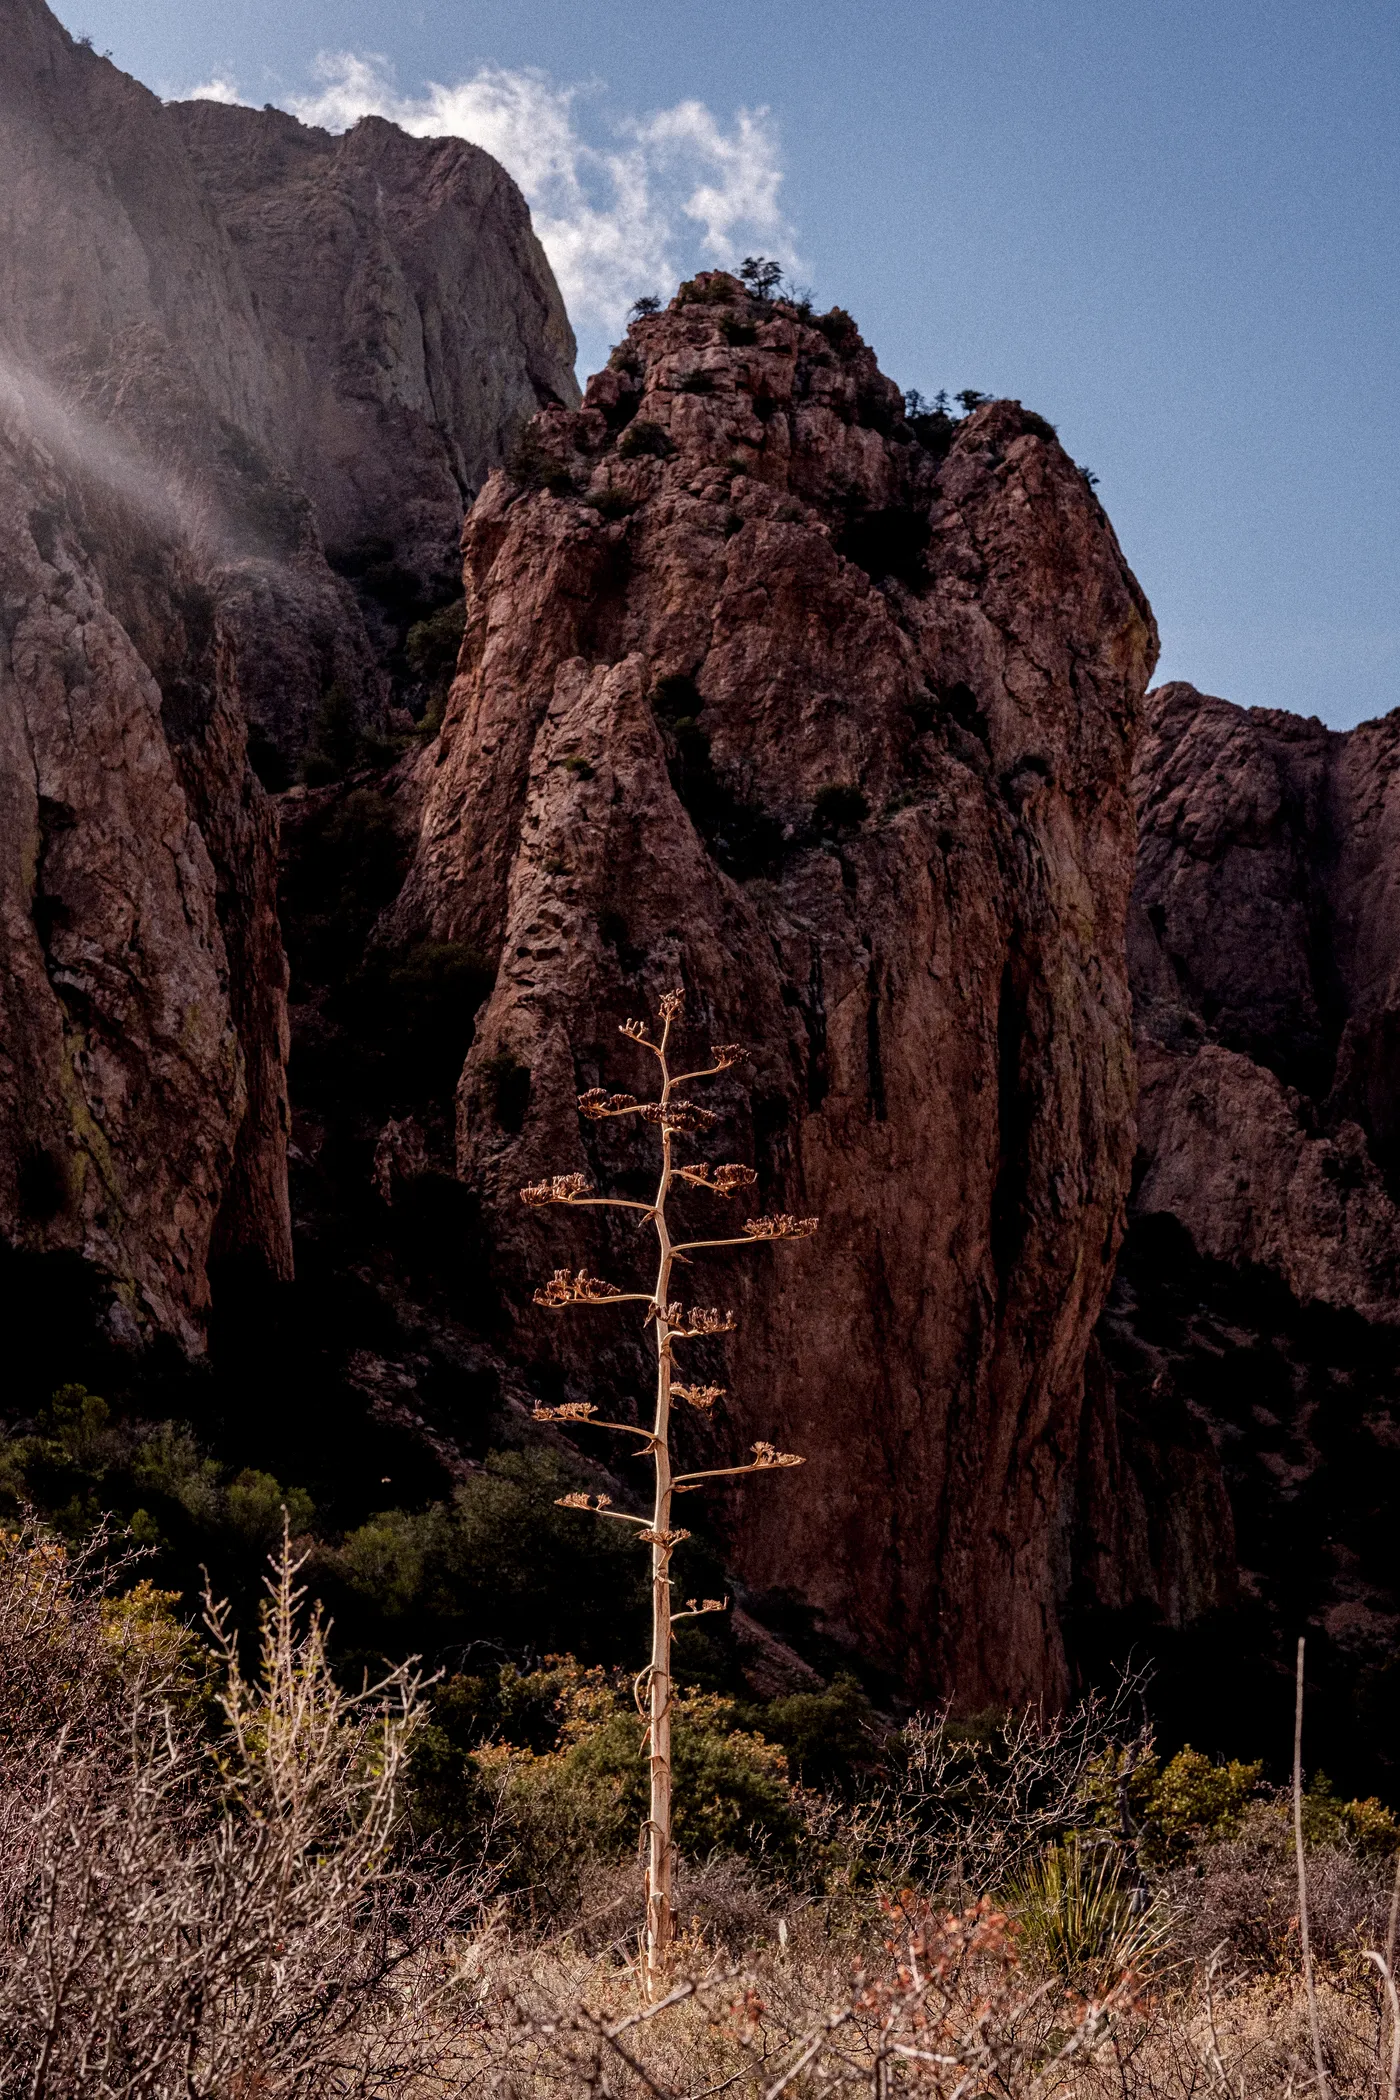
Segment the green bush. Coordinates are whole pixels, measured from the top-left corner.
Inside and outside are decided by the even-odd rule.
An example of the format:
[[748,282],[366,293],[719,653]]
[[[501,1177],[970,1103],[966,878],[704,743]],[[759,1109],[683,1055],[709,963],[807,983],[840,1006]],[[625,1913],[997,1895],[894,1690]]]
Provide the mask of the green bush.
[[359,787],[308,818],[291,843],[281,887],[283,926],[296,985],[325,985],[342,980],[359,961],[371,925],[400,888],[407,865],[407,845],[391,802],[368,787]]
[[1236,1836],[1248,1804],[1261,1793],[1262,1761],[1216,1763],[1187,1745],[1164,1766],[1155,1752],[1134,1758],[1125,1773],[1120,1752],[1112,1752],[1093,1770],[1084,1790],[1086,1802],[1094,1804],[1097,1823],[1122,1835],[1126,1800],[1128,1830],[1135,1835],[1138,1855],[1145,1867],[1156,1872],[1182,1863],[1200,1845]]
[[[625,1676],[556,1656],[541,1669],[523,1673],[508,1665],[491,1676],[452,1678],[436,1690],[431,1723],[418,1748],[413,1771],[418,1820],[462,1842],[494,1825],[515,1885],[545,1891],[553,1905],[566,1905],[590,1861],[623,1857],[634,1847],[637,1826],[648,1810],[648,1773],[643,1726]],[[735,1703],[715,1694],[681,1689],[672,1716],[676,1843],[694,1859],[719,1851],[792,1859],[805,1827],[781,1748],[742,1724]]]
[[568,468],[547,450],[534,430],[528,425],[511,449],[506,466],[507,476],[524,492],[547,492],[566,497],[576,494],[575,482]]
[[784,1749],[790,1769],[802,1785],[822,1790],[835,1787],[849,1792],[881,1766],[882,1731],[868,1697],[853,1676],[839,1673],[829,1687],[818,1691],[789,1694],[769,1702],[760,1712],[744,1709],[744,1724],[758,1729]]
[[853,318],[846,310],[837,307],[816,318],[815,325],[831,347],[840,354],[852,354],[859,346],[860,340],[858,327]]
[[363,724],[353,699],[339,680],[335,680],[324,691],[315,720],[312,739],[303,762],[302,774],[309,786],[324,786],[344,778],[358,761],[363,735]]
[[1005,1902],[1018,1927],[1019,1944],[1035,1966],[1099,1995],[1130,1970],[1143,1967],[1165,1939],[1165,1923],[1151,1914],[1135,1911],[1120,1855],[1111,1842],[1085,1839],[1076,1834],[1061,1844],[1049,1847],[1008,1889]]
[[639,418],[630,423],[619,442],[618,451],[622,458],[651,457],[661,459],[669,458],[675,451],[674,444],[665,430],[654,422]]
[[466,623],[466,604],[463,598],[442,607],[409,628],[404,645],[404,654],[411,671],[426,689],[427,703],[419,725],[420,734],[435,734],[440,727],[447,699],[456,670]]
[[1320,1845],[1352,1844],[1362,1851],[1383,1854],[1394,1853],[1400,1845],[1400,1819],[1376,1798],[1345,1800],[1338,1796],[1326,1775],[1319,1771],[1311,1780],[1303,1795],[1303,1823],[1305,1842]]
[[781,264],[775,260],[759,256],[750,256],[745,258],[738,271],[738,276],[751,295],[766,303],[771,301],[780,290],[784,274]]
[[374,947],[329,1004],[330,1015],[347,1031],[363,1097],[384,1107],[437,1100],[452,1094],[471,1044],[477,1012],[491,990],[495,976],[476,950],[463,943],[422,940],[400,949]]
[[411,1647],[436,1656],[484,1638],[515,1656],[567,1651],[589,1662],[611,1658],[642,1641],[647,1621],[647,1567],[626,1526],[591,1523],[555,1506],[558,1497],[581,1486],[582,1470],[551,1450],[492,1452],[448,1502],[423,1511],[383,1510],[349,1533],[341,1547],[326,1555],[326,1575],[341,1593],[335,1604],[337,1620],[358,1645],[380,1652]]
[[117,1420],[103,1398],[72,1384],[57,1391],[30,1431],[0,1436],[0,1507],[11,1517],[30,1507],[66,1539],[81,1540],[110,1514],[156,1556],[152,1565],[179,1584],[190,1601],[200,1593],[203,1567],[240,1603],[258,1594],[268,1554],[281,1538],[284,1506],[295,1534],[310,1531],[316,1515],[312,1497],[298,1486],[285,1486],[269,1472],[245,1468],[235,1471],[211,1457],[188,1426],[174,1421]]
[[619,521],[633,514],[638,508],[637,501],[619,490],[607,489],[585,499],[588,505],[596,511],[600,518],[606,522]]

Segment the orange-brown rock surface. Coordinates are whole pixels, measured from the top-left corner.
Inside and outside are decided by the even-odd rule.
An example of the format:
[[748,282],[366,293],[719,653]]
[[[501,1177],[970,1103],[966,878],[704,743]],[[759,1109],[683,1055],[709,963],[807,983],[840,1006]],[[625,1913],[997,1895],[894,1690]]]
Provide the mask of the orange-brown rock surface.
[[806,1471],[733,1502],[725,1516],[735,1563],[755,1593],[789,1593],[915,1691],[952,1690],[965,1704],[1062,1691],[1068,1679],[1059,1614],[1072,1586],[1085,1356],[1111,1273],[1133,1154],[1133,1082],[1123,931],[1134,854],[1129,772],[1138,708],[1156,648],[1152,618],[1091,489],[1042,421],[1009,401],[982,406],[955,430],[915,425],[847,318],[752,302],[732,279],[712,275],[636,325],[577,413],[542,413],[520,478],[491,477],[466,526],[469,626],[440,745],[420,760],[421,836],[392,932],[471,944],[495,972],[459,1088],[458,1171],[483,1198],[494,1259],[542,1391],[630,1390],[641,1363],[634,1331],[601,1313],[568,1330],[529,1306],[530,1285],[573,1255],[620,1279],[635,1271],[634,1239],[519,1206],[518,1187],[549,1169],[643,1182],[643,1152],[577,1120],[577,1091],[645,1080],[617,1024],[682,983],[696,1039],[752,1043],[748,1080],[717,1089],[716,1155],[753,1161],[762,1208],[821,1213],[822,1235],[795,1253],[697,1267],[689,1296],[737,1309],[725,1448],[765,1435],[807,1454]]

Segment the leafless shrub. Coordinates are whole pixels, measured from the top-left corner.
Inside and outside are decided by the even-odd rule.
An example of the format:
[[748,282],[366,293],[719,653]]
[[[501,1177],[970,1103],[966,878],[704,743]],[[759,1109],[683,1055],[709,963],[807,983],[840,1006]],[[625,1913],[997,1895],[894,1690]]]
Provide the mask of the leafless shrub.
[[883,1888],[918,1887],[963,1909],[987,1891],[1002,1889],[1031,1866],[1047,1845],[1096,1818],[1100,1805],[1087,1784],[1091,1775],[1112,1769],[1123,1780],[1151,1740],[1136,1715],[1141,1687],[1126,1676],[1108,1696],[1093,1695],[1059,1715],[1035,1708],[1006,1717],[980,1737],[955,1724],[947,1714],[915,1716],[903,1729],[903,1761],[897,1773],[850,1813],[851,1845],[865,1873]]
[[164,2096],[400,2094],[439,2068],[452,2043],[446,2010],[452,1936],[479,1913],[481,1892],[466,1875],[397,1853],[397,1798],[405,1749],[417,1717],[417,1678],[405,1667],[356,1695],[341,1691],[328,1669],[320,1613],[307,1614],[288,1546],[270,1576],[256,1676],[245,1678],[226,1610],[211,1605],[209,1624],[223,1722],[209,1747],[180,1639],[150,1639],[105,1619],[97,1556],[73,1558],[32,1528],[0,1542],[0,2091],[40,2100],[164,2100]]
[[530,2100],[536,2095],[588,2093],[686,2100],[724,2090],[778,2100],[780,2095],[889,2094],[914,2090],[934,2100],[998,2093],[1036,2100],[1066,2092],[1069,2068],[1101,2050],[1116,2022],[1131,2017],[1135,1980],[1127,1978],[1103,2000],[1088,2003],[1054,1987],[1026,1982],[1005,1918],[984,1904],[958,1916],[893,1905],[883,1939],[857,1959],[810,1915],[773,1950],[742,1965],[711,1958],[679,1934],[672,1983],[660,1999],[644,1997],[636,1970],[567,1960],[488,1964],[480,1990],[486,2058],[472,2082]]
[[[1274,1973],[1291,1966],[1299,1957],[1299,1917],[1293,1844],[1284,1803],[1260,1801],[1248,1807],[1239,1836],[1201,1848],[1190,1863],[1165,1877],[1163,1891],[1173,1918],[1173,1942],[1183,1957],[1203,1964],[1217,1948],[1223,1949],[1231,1968]],[[1334,1963],[1363,1945],[1384,1946],[1390,1895],[1391,1862],[1370,1859],[1348,1846],[1312,1846],[1306,1856],[1312,1948],[1320,1960]]]

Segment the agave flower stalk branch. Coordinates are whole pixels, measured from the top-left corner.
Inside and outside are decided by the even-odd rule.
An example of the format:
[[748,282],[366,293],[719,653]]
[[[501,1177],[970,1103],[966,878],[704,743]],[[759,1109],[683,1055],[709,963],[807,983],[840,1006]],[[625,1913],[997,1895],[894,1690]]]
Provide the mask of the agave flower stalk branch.
[[657,1268],[651,1293],[625,1292],[583,1271],[560,1270],[535,1296],[535,1303],[561,1311],[578,1305],[645,1303],[655,1340],[656,1380],[652,1428],[605,1420],[586,1402],[536,1410],[537,1419],[588,1423],[640,1437],[653,1465],[653,1515],[644,1520],[610,1508],[610,1498],[577,1493],[560,1498],[562,1505],[631,1521],[651,1549],[652,1636],[650,1661],[636,1681],[639,1712],[645,1696],[645,1748],[649,1761],[649,1810],[645,1825],[646,1903],[643,1978],[649,2000],[661,1998],[670,1973],[674,1932],[672,1805],[672,1649],[675,1624],[725,1609],[724,1600],[690,1598],[682,1611],[673,1609],[671,1565],[675,1549],[689,1534],[671,1524],[672,1500],[710,1480],[799,1465],[802,1459],[760,1442],[750,1463],[675,1476],[670,1443],[672,1402],[681,1399],[708,1415],[723,1389],[674,1382],[673,1345],[733,1331],[734,1315],[711,1308],[686,1308],[670,1298],[673,1266],[692,1252],[713,1247],[751,1247],[773,1240],[806,1237],[818,1220],[781,1215],[751,1220],[739,1237],[674,1243],[666,1206],[678,1183],[726,1198],[755,1183],[754,1169],[738,1164],[718,1166],[676,1160],[675,1139],[704,1132],[716,1121],[715,1113],[677,1094],[680,1086],[730,1070],[747,1054],[739,1044],[712,1045],[712,1064],[677,1076],[670,1071],[671,1036],[684,1007],[679,990],[661,998],[659,1040],[639,1020],[625,1023],[621,1032],[659,1065],[660,1096],[650,1101],[596,1087],[578,1096],[580,1114],[593,1122],[635,1116],[658,1133],[662,1162],[652,1204],[596,1197],[583,1174],[555,1176],[520,1191],[526,1204],[631,1208],[649,1216],[657,1234]]

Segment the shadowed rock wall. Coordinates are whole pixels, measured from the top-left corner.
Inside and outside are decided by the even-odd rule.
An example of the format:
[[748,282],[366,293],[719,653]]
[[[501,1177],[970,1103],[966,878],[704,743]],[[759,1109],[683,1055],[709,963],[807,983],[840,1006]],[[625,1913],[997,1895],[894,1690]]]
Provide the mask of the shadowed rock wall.
[[[332,700],[354,733],[384,726],[383,609],[453,595],[461,510],[515,422],[542,399],[574,399],[571,334],[519,192],[488,156],[458,142],[417,143],[374,121],[339,141],[272,112],[169,107],[70,37],[38,0],[0,0],[0,872],[0,1231],[22,1250],[80,1252],[112,1281],[128,1332],[165,1331],[199,1347],[210,1248],[289,1272],[285,966],[276,914],[276,814],[248,763],[249,727],[284,767],[299,758]],[[326,560],[326,540],[345,549],[355,589]]]
[[1379,1759],[1356,1783],[1392,1785],[1400,1683],[1394,1660],[1400,1616],[1392,1517],[1400,1486],[1400,1147],[1400,714],[1342,733],[1284,711],[1239,708],[1176,683],[1148,694],[1134,778],[1141,836],[1128,940],[1140,1075],[1138,1157],[1127,1238],[1101,1334],[1115,1414],[1129,1449],[1177,1481],[1174,1524],[1195,1536],[1196,1608],[1229,1612],[1228,1661],[1198,1673],[1217,1714],[1186,1719],[1194,1741],[1214,1723],[1220,1743],[1285,1741],[1293,1640],[1306,1630],[1326,1767],[1353,1766],[1360,1745]]

